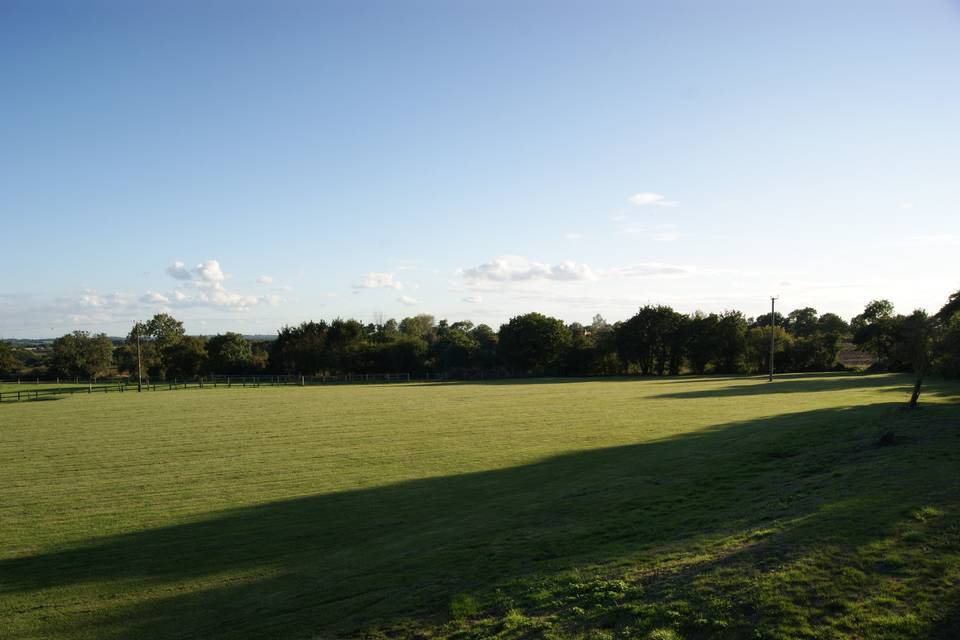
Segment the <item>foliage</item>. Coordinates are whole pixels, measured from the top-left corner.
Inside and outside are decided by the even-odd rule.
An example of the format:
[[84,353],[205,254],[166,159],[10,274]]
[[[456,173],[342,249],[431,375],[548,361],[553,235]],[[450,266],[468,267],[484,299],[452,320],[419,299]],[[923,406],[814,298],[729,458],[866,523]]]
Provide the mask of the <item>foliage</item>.
[[23,362],[18,358],[14,349],[8,342],[0,341],[0,375],[6,376],[18,373],[23,365]]
[[[769,368],[770,313],[749,320],[740,312],[682,314],[666,305],[646,305],[628,320],[611,324],[598,315],[589,325],[563,322],[537,313],[520,314],[496,330],[466,321],[450,322],[422,314],[399,320],[382,318],[366,326],[355,319],[336,319],[283,327],[273,342],[252,344],[235,332],[212,337],[205,346],[185,338],[181,321],[161,313],[144,324],[136,324],[115,358],[121,371],[136,372],[136,335],[141,336],[141,354],[145,371],[152,376],[255,372],[267,370],[287,374],[404,373],[419,375],[440,373],[455,378],[538,374],[582,376],[637,374],[649,375],[765,373]],[[876,354],[881,370],[914,371],[916,360],[912,354],[910,316],[896,315],[888,300],[874,300],[848,324],[833,312],[821,315],[812,307],[797,308],[785,316],[775,314],[775,363],[777,372],[827,371],[838,368],[838,354],[851,340],[862,350]],[[955,293],[941,311],[926,321],[930,326],[926,370],[952,375],[960,374],[960,352],[956,313],[948,313],[958,297]]]
[[254,359],[253,350],[249,341],[239,333],[228,332],[224,334],[219,334],[208,339],[206,343],[207,359],[207,368],[211,373],[230,374],[240,374],[250,372],[254,367]]
[[500,357],[516,372],[522,374],[533,373],[537,374],[557,373],[562,365],[571,340],[570,331],[560,320],[537,313],[529,313],[512,318],[500,328],[498,345]]
[[883,361],[887,359],[894,342],[893,333],[894,329],[893,306],[888,300],[874,300],[865,307],[864,312],[853,318],[851,325],[853,332],[853,342],[862,349],[870,351],[875,354],[878,360]]
[[110,371],[113,360],[113,345],[109,338],[103,334],[92,335],[85,331],[75,331],[54,340],[52,345],[48,371],[53,375],[61,377],[90,379],[102,376]]

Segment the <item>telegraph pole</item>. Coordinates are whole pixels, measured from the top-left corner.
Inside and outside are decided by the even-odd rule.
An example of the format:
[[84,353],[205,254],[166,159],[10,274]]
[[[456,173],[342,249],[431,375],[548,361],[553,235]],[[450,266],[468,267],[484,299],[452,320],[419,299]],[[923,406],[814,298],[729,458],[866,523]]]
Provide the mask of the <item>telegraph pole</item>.
[[142,327],[140,322],[136,323],[137,343],[137,354],[138,376],[138,392],[142,392],[142,374],[141,353],[140,336]]
[[775,339],[775,335],[774,331],[775,327],[775,302],[778,297],[771,297],[770,331],[770,359],[769,382],[773,382],[774,370],[774,359]]

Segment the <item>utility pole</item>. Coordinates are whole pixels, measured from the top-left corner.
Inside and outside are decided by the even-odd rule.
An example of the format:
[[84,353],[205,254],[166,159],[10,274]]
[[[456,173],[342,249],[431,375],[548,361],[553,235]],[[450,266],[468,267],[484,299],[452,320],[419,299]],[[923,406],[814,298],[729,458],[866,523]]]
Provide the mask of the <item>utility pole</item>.
[[774,370],[774,360],[775,338],[775,302],[778,297],[771,297],[770,331],[770,359],[769,382],[773,382]]
[[138,376],[138,392],[142,392],[142,375],[141,352],[140,337],[142,326],[140,322],[136,323],[137,345],[137,354]]

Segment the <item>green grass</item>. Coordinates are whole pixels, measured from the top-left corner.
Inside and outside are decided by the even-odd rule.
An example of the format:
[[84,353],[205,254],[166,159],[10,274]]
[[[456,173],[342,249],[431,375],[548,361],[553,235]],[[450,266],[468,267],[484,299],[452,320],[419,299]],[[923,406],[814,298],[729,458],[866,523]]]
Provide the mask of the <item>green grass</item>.
[[[710,378],[190,390],[164,393],[98,394],[0,405],[0,635],[4,638],[539,638],[955,638],[960,625],[960,384],[933,382],[919,412],[904,411],[910,379],[896,376],[811,375],[784,377],[771,386],[760,379]],[[896,433],[895,446],[876,446],[887,431]]]

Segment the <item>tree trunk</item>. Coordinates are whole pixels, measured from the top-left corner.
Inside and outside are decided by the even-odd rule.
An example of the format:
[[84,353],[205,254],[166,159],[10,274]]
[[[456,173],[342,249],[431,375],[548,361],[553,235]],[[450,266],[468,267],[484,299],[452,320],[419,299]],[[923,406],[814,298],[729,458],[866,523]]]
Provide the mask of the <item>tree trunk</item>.
[[917,375],[914,385],[909,404],[909,409],[916,409],[918,406],[919,396],[920,396],[923,379],[921,375]]

